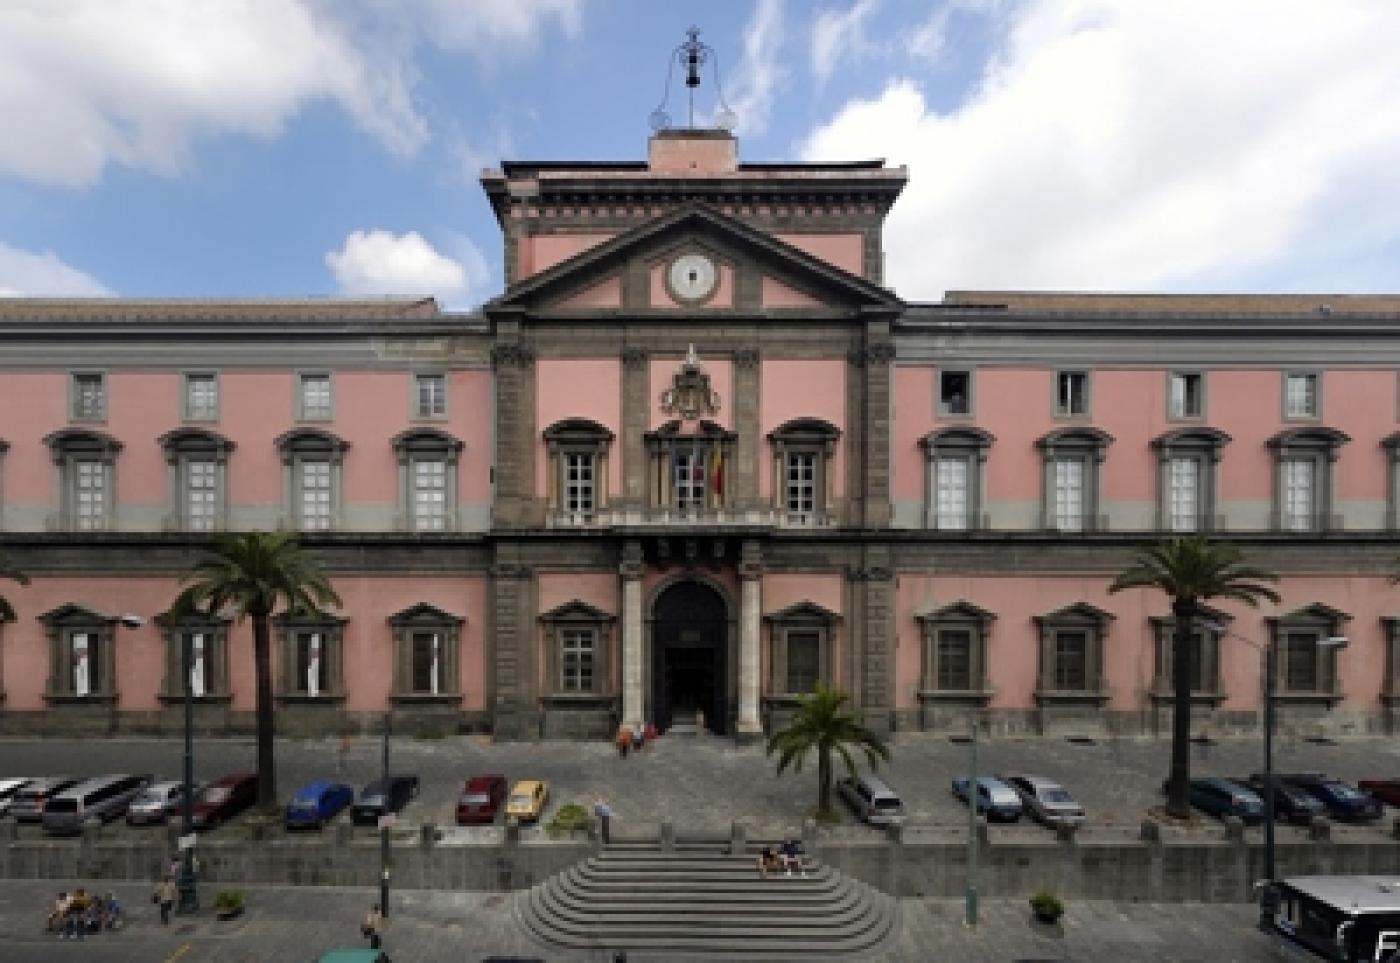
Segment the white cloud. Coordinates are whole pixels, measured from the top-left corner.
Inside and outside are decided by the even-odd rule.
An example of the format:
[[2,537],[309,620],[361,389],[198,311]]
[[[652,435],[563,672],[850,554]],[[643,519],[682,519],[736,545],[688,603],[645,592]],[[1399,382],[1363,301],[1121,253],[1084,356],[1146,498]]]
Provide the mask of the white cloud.
[[865,35],[865,21],[876,7],[876,0],[858,0],[845,11],[824,9],[819,12],[812,26],[810,55],[812,72],[821,85],[827,81],[843,57],[858,58],[872,46]]
[[[1400,34],[1400,7],[1388,4],[1314,5],[1303,0],[1126,5],[1108,0],[1068,0],[1015,8],[1003,42],[967,100],[946,114],[931,110],[917,81],[895,79],[873,100],[851,102],[808,138],[802,152],[810,160],[879,155],[910,166],[911,182],[887,223],[888,279],[906,298],[937,298],[946,287],[1175,288],[1198,281],[1298,289],[1345,274],[1337,260],[1359,259],[1400,238],[1400,195],[1393,190],[1400,159],[1400,67],[1391,40]],[[1400,268],[1392,264],[1370,286],[1400,285]]]
[[112,296],[113,292],[91,276],[65,263],[53,252],[33,253],[0,243],[0,297],[97,297]]
[[454,236],[453,245],[462,260],[456,260],[439,252],[418,233],[412,231],[399,235],[385,230],[351,231],[340,250],[325,253],[325,262],[337,283],[340,294],[354,297],[390,295],[416,297],[433,296],[450,305],[462,304],[476,288],[485,285],[489,273],[485,260],[466,237]]
[[777,95],[786,85],[788,73],[778,60],[785,29],[782,0],[758,0],[753,13],[744,30],[743,56],[734,71],[728,102],[738,117],[736,131],[740,134],[761,134],[766,130],[773,103]]
[[576,30],[579,0],[404,0],[70,0],[8,0],[0,8],[0,171],[49,184],[80,187],[94,183],[110,163],[170,174],[182,170],[197,139],[225,133],[273,138],[300,109],[317,99],[335,102],[392,152],[412,156],[429,138],[429,127],[414,101],[414,50],[427,44],[488,59],[527,48],[540,30],[551,22]]

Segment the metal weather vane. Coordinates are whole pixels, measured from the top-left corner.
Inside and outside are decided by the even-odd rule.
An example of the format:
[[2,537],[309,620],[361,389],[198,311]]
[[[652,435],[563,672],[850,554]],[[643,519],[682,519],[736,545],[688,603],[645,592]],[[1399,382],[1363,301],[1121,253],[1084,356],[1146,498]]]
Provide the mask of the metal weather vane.
[[692,27],[687,30],[687,40],[677,46],[669,59],[666,81],[661,101],[650,117],[651,127],[657,131],[668,129],[671,125],[671,118],[667,110],[671,81],[675,67],[679,64],[686,72],[685,82],[688,92],[688,127],[693,129],[695,125],[695,91],[702,83],[702,68],[708,64],[711,66],[718,107],[713,118],[717,129],[732,130],[738,120],[723,97],[717,54],[712,47],[699,40],[699,28]]

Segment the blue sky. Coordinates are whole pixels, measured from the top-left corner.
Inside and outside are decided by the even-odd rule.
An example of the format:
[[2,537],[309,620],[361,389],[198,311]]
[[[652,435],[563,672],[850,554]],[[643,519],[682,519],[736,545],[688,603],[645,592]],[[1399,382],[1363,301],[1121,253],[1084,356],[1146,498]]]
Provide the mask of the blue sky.
[[[745,160],[883,158],[910,167],[911,184],[889,220],[888,280],[907,299],[934,300],[947,288],[1064,288],[1158,290],[1368,291],[1400,289],[1400,61],[1390,49],[1400,30],[1400,4],[1266,0],[1129,4],[1100,0],[914,2],[910,0],[708,0],[5,0],[0,14],[0,293],[15,295],[229,296],[433,294],[452,307],[468,307],[500,291],[499,236],[476,179],[481,167],[506,159],[642,159],[650,114],[661,98],[669,53],[693,22],[716,52]],[[670,113],[684,117],[684,90],[673,77]],[[708,75],[698,103],[713,106]]]

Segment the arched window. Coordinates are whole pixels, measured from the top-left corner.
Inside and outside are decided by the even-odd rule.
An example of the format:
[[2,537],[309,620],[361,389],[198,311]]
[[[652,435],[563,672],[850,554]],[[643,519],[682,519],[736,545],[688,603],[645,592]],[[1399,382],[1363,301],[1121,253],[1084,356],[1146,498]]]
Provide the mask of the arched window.
[[1043,474],[1042,527],[1061,532],[1081,532],[1098,530],[1107,526],[1100,514],[1100,467],[1113,438],[1102,430],[1091,427],[1074,427],[1049,432],[1037,441],[1043,460]]
[[175,530],[197,532],[210,532],[227,528],[227,463],[235,444],[218,433],[198,428],[182,428],[168,432],[157,439],[164,452],[168,467],[170,502],[167,527]]
[[768,438],[772,448],[774,506],[789,525],[823,525],[831,522],[834,503],[834,455],[842,432],[833,425],[819,418],[804,417],[790,420],[769,433]]
[[1320,532],[1340,527],[1340,519],[1333,516],[1333,469],[1341,445],[1351,440],[1344,432],[1328,427],[1317,426],[1284,430],[1271,437],[1267,443],[1274,456],[1274,529],[1289,532]]
[[608,476],[608,454],[615,433],[596,422],[583,418],[568,418],[555,423],[543,431],[547,454],[547,489],[548,509],[551,520],[565,524],[588,524],[607,506]]
[[340,527],[343,461],[350,444],[328,431],[312,428],[296,428],[275,439],[284,468],[284,517],[287,524],[298,531],[329,531]]
[[925,521],[927,527],[940,530],[973,530],[988,527],[983,512],[983,469],[989,449],[995,439],[990,433],[976,427],[955,427],[932,431],[918,442],[926,458]]
[[455,531],[458,527],[458,465],[464,443],[444,431],[431,428],[416,428],[402,432],[391,440],[399,468],[399,514],[401,529],[413,532],[438,532]]
[[1216,469],[1223,446],[1232,439],[1223,432],[1209,427],[1190,427],[1167,432],[1153,440],[1152,446],[1158,457],[1158,494],[1157,513],[1159,530],[1184,533],[1212,531],[1219,527],[1216,523]]
[[58,473],[60,496],[58,514],[53,524],[60,531],[100,531],[110,529],[113,524],[116,477],[116,458],[122,447],[121,443],[105,433],[93,429],[72,428],[50,433],[44,440],[50,451]]

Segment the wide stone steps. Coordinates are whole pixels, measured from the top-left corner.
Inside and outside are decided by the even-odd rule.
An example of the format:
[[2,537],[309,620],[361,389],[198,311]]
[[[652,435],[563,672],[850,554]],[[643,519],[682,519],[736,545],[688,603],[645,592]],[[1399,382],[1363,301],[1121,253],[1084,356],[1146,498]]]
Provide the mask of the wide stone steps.
[[515,906],[522,924],[533,937],[554,949],[586,953],[626,951],[641,958],[820,959],[872,959],[895,933],[898,922],[896,901],[827,866],[809,863],[806,875],[770,874],[767,879],[759,878],[752,855],[628,849],[620,851],[607,850],[518,895]]

